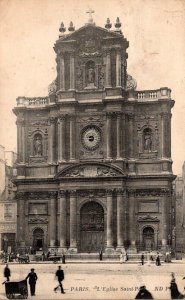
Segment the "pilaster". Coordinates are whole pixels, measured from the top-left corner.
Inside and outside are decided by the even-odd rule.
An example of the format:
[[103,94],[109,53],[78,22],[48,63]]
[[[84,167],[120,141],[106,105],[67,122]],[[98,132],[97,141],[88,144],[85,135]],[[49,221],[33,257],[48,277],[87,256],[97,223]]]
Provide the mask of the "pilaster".
[[77,213],[76,208],[77,210],[77,205],[76,200],[77,202],[76,195],[76,190],[72,190],[74,191],[70,191],[70,244],[69,253],[76,253],[77,251]]
[[113,242],[113,190],[107,190],[107,245],[106,252],[108,252],[110,253],[114,251]]

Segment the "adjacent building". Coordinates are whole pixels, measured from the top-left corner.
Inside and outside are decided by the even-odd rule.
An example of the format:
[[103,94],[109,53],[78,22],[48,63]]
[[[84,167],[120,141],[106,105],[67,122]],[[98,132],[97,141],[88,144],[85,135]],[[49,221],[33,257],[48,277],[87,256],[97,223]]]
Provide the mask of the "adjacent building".
[[174,235],[176,255],[180,258],[184,253],[185,255],[185,161],[182,168],[182,176],[177,176],[176,180],[174,182],[174,189],[175,209],[175,226],[173,235]]
[[172,172],[171,147],[171,110],[175,102],[171,98],[171,90],[166,87],[150,90],[137,90],[135,80],[127,72],[127,50],[129,43],[121,30],[121,24],[118,17],[113,30],[109,18],[104,28],[96,26],[90,15],[89,22],[76,31],[71,21],[67,33],[63,22],[60,28],[60,35],[54,46],[57,66],[57,77],[49,87],[48,96],[30,98],[23,96],[17,98],[17,106],[13,109],[17,117],[18,153],[16,185],[18,215],[17,222],[17,235],[19,247],[31,247],[36,250],[48,249],[60,252],[77,253],[93,253],[101,249],[107,253],[118,253],[126,249],[131,253],[146,250],[155,250],[166,251],[171,243],[168,237],[172,235],[172,182],[175,178]]
[[1,180],[0,197],[0,251],[10,252],[15,251],[16,247],[16,242],[17,220],[17,205],[15,197],[16,186],[11,182],[16,175],[15,163],[17,158],[15,153],[11,151],[5,151],[4,147],[0,145],[0,176]]

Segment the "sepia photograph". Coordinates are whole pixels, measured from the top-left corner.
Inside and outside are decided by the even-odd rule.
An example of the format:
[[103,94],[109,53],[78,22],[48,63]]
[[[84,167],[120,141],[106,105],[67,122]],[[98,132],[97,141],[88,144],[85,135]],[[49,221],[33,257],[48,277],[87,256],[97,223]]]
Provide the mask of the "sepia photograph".
[[70,300],[75,299],[99,300],[166,299],[185,299],[185,0],[0,0],[0,230],[0,299]]

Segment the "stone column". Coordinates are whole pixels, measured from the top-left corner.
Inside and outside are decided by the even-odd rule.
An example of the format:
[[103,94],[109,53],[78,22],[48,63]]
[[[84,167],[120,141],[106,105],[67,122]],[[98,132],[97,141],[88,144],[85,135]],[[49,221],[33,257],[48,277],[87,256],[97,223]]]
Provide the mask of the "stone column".
[[121,112],[120,112],[116,114],[117,118],[117,125],[116,123],[117,127],[117,133],[116,131],[117,139],[117,155],[116,159],[118,160],[122,159],[121,154],[122,145],[121,134],[121,116],[122,118]]
[[65,115],[63,115],[59,117],[58,122],[58,159],[60,163],[63,162],[65,162]]
[[107,190],[107,247],[106,251],[111,252],[114,250],[113,247],[113,190]]
[[162,249],[165,250],[166,250],[168,238],[168,222],[169,224],[168,215],[168,210],[167,208],[169,204],[168,199],[168,191],[164,190],[164,192],[162,189],[161,193],[162,209],[162,228],[161,226],[162,234]]
[[50,192],[50,247],[52,247],[56,246],[56,227],[57,223],[56,220],[57,216],[56,211],[56,192]]
[[116,53],[116,87],[121,87],[121,54],[119,48]]
[[74,63],[74,53],[72,53],[74,52],[70,53],[70,90],[74,90],[75,86],[74,85],[74,77],[75,73],[74,75],[75,70]]
[[169,135],[169,133],[167,134],[166,130],[167,120],[168,116],[167,113],[161,113],[161,157],[164,158],[166,157],[166,141],[167,135]]
[[60,247],[64,249],[62,250],[66,250],[66,233],[67,229],[66,218],[66,191],[62,190],[61,189],[59,196],[60,194],[59,203],[60,215],[58,227],[60,239]]
[[106,58],[106,78],[105,76],[106,82],[106,87],[111,87],[111,56],[110,51],[107,51]]
[[75,161],[75,141],[76,137],[75,132],[75,117],[76,116],[72,115],[70,117],[70,161]]
[[135,192],[134,188],[132,191],[130,188],[129,193],[129,238],[130,242],[129,251],[133,253],[137,252],[136,247],[136,230],[135,213]]
[[22,162],[22,129],[21,124],[23,123],[19,120],[16,121],[17,127],[17,145],[18,161],[19,163]]
[[123,189],[118,189],[117,192],[117,250],[120,251],[120,250],[123,251],[124,249],[124,235],[125,229],[124,225],[125,215],[125,202],[124,204],[125,197],[125,193]]
[[112,158],[111,155],[111,115],[112,115],[111,113],[107,113],[106,116],[106,132],[107,138],[106,142],[107,154],[107,158],[108,160]]
[[129,114],[128,117],[129,125],[128,123],[129,127],[129,146],[130,144],[129,153],[129,157],[132,158],[134,157],[134,142],[133,144],[134,140],[134,116],[133,114]]
[[49,137],[49,148],[48,159],[50,164],[52,164],[54,161],[54,143],[55,127],[55,118],[50,118],[50,122]]
[[25,246],[25,234],[28,234],[25,231],[25,194],[22,192],[18,192],[17,197],[17,238],[20,246]]
[[77,252],[77,206],[76,191],[70,191],[70,247],[69,252]]
[[61,54],[60,59],[60,77],[59,75],[60,81],[60,90],[65,90],[65,65],[64,58],[64,54]]
[[25,122],[22,122],[21,138],[22,150],[22,162],[24,165],[25,161],[25,142],[26,144],[25,135]]
[[121,132],[122,136],[122,157],[125,158],[126,156],[126,127],[125,114],[123,114],[121,120],[122,120],[121,125],[122,123],[122,128]]

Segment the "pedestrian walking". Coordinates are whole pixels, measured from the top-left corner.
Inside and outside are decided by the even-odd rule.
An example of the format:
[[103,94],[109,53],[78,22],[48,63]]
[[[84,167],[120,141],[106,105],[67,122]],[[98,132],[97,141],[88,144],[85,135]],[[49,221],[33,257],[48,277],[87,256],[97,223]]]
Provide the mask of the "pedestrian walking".
[[65,264],[65,254],[63,254],[62,257],[62,263]]
[[161,265],[159,253],[157,252],[156,262],[156,266],[160,266]]
[[64,279],[64,272],[61,268],[61,266],[58,266],[58,270],[56,271],[55,275],[58,279],[59,285],[53,289],[55,290],[53,291],[57,292],[57,290],[60,286],[61,290],[61,293],[64,294],[65,294],[63,287],[62,282]]
[[99,252],[99,260],[102,261],[103,257],[103,253],[101,249]]
[[120,263],[124,263],[124,256],[122,252],[121,251],[120,258]]
[[31,296],[35,296],[35,292],[36,282],[38,278],[36,273],[34,272],[34,268],[31,268],[31,272],[27,275],[26,280],[29,278],[29,279],[30,290]]
[[141,265],[144,265],[144,254],[142,252],[141,259]]
[[7,263],[4,269],[4,276],[6,279],[2,284],[6,283],[4,282],[10,281],[11,274],[10,267],[9,269],[8,265]]
[[170,283],[170,288],[169,286],[171,294],[171,299],[183,299],[183,295],[179,292],[178,287],[175,280],[175,276],[173,272],[172,275],[171,273],[172,279]]
[[153,297],[151,293],[146,289],[146,286],[141,286],[138,293],[135,298],[136,299],[153,299]]

